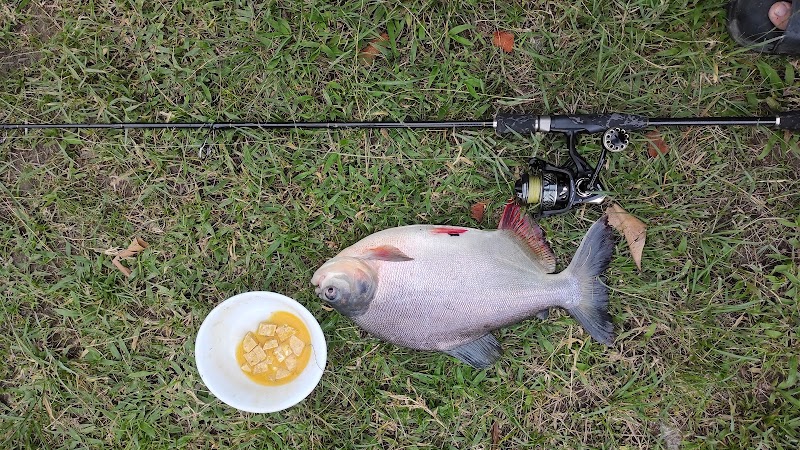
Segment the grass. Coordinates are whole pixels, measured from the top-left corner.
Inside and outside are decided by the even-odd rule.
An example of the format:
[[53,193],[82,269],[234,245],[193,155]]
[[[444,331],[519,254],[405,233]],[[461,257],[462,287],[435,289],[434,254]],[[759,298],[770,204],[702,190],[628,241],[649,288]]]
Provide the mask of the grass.
[[[603,175],[614,199],[649,225],[642,272],[638,272],[623,243],[618,246],[608,277],[618,338],[613,349],[597,345],[564,313],[510,327],[498,333],[506,354],[491,370],[475,371],[443,355],[409,351],[369,338],[345,318],[321,306],[309,284],[312,271],[340,249],[377,230],[410,223],[441,223],[493,228],[515,178],[533,154],[563,162],[566,155],[557,136],[500,139],[489,132],[333,131],[227,132],[111,131],[7,133],[0,147],[0,328],[0,441],[3,448],[229,448],[737,448],[794,449],[800,441],[799,325],[800,152],[796,136],[763,129],[660,129],[671,151],[655,160],[646,156],[647,140],[638,133],[628,151],[612,156]],[[0,4],[0,121],[422,120],[484,118],[503,108],[546,113],[624,111],[654,116],[759,115],[800,108],[796,59],[750,53],[733,44],[725,29],[724,2],[599,1],[557,2],[351,2],[51,1],[31,0]],[[304,403],[281,413],[259,415],[240,413],[215,400],[200,380],[193,361],[193,339],[204,316],[220,301],[241,291],[274,290],[297,298],[320,320],[329,343],[329,365],[320,385]],[[600,208],[588,207],[542,222],[563,268]],[[151,247],[132,261],[130,279],[113,267],[108,250],[124,248],[135,235],[149,241]],[[381,57],[364,67],[357,51],[385,30],[390,37]],[[515,52],[506,54],[491,46],[491,33],[499,28],[516,34]],[[487,201],[489,214],[480,224],[469,217],[470,204]],[[215,149],[214,157],[198,160],[197,150],[207,140]],[[598,141],[584,139],[585,154],[596,158]]]

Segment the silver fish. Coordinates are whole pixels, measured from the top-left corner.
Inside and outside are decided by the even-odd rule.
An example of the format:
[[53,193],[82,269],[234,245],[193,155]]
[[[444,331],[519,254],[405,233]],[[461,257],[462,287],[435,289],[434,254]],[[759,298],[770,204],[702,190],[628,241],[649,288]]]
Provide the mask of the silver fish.
[[550,307],[563,307],[599,342],[611,345],[614,339],[612,319],[608,312],[608,289],[600,279],[610,262],[615,244],[606,216],[591,226],[568,267],[555,275],[555,256],[545,240],[543,231],[513,203],[505,208],[497,231],[447,226],[413,225],[387,229],[368,236],[324,263],[314,274],[311,281],[318,296],[372,335],[398,345],[414,349],[444,352],[478,368],[489,367],[500,357],[501,347],[491,331],[537,316],[544,317]]

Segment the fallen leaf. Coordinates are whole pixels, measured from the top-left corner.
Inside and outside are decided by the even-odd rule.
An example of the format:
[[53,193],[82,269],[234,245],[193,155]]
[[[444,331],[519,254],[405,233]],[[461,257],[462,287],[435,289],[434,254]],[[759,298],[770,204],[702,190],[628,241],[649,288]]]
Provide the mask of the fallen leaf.
[[54,417],[50,403],[46,395],[43,395],[42,400],[43,406],[44,406],[47,413],[50,418],[52,423],[56,422],[56,418]]
[[121,272],[127,276],[131,275],[132,271],[121,263],[121,259],[134,256],[141,252],[149,246],[149,244],[136,236],[126,250],[119,252],[112,261],[113,265],[118,268]]
[[659,155],[666,154],[669,150],[668,146],[663,139],[660,133],[656,130],[652,130],[645,134],[646,139],[647,138],[649,143],[648,148],[648,154],[651,158],[655,158]]
[[504,31],[496,31],[493,36],[492,43],[495,46],[500,48],[504,51],[508,53],[512,52],[513,48],[514,40],[514,34]]
[[109,183],[112,188],[116,192],[121,185],[129,182],[129,176],[136,172],[133,169],[121,175],[117,176],[118,175],[113,175],[109,177]]
[[624,235],[628,244],[632,257],[640,272],[642,268],[641,263],[642,254],[646,238],[646,225],[641,221],[627,212],[617,204],[613,204],[606,212],[608,216],[608,223],[614,228]]
[[228,253],[231,258],[232,261],[237,261],[238,257],[235,250],[236,246],[236,240],[234,237],[231,242],[228,245]]
[[388,42],[389,38],[388,33],[384,32],[379,37],[374,39],[370,41],[368,45],[359,52],[359,58],[363,63],[367,64],[372,63],[377,56],[381,54],[380,47],[382,43]]
[[471,217],[478,222],[481,222],[484,218],[487,205],[485,202],[479,202],[471,205]]
[[495,449],[499,447],[499,442],[501,437],[501,433],[499,423],[496,421],[494,421],[491,430],[491,449]]

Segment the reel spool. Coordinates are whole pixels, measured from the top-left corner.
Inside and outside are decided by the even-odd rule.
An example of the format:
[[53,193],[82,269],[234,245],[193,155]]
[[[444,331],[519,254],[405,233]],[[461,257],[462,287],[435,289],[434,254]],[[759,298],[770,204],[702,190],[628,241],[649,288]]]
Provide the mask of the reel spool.
[[577,178],[573,170],[567,167],[556,167],[539,158],[532,158],[529,163],[529,170],[516,181],[514,190],[516,201],[523,205],[527,205],[534,217],[545,217],[565,213],[580,204],[589,203],[599,204],[606,196],[597,192],[602,190],[602,186],[597,182],[592,187],[589,176]]

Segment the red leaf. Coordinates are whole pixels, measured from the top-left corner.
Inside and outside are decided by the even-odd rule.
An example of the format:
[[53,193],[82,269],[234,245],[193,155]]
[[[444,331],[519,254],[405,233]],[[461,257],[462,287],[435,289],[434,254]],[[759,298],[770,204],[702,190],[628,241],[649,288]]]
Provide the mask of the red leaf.
[[471,206],[471,217],[478,222],[481,222],[484,218],[487,205],[485,202],[478,202]]
[[[370,41],[368,45],[360,51],[359,56],[360,60],[365,63],[369,63],[373,62],[376,57],[381,54],[381,50],[377,47],[386,42],[388,42],[389,38],[388,33],[384,32],[379,37],[374,39]],[[378,46],[374,45],[378,43]]]
[[514,34],[504,31],[498,31],[493,34],[492,44],[497,47],[508,53],[512,52],[514,43]]
[[670,150],[660,134],[657,130],[652,130],[645,135],[649,142],[648,149],[648,154],[651,158],[655,158],[659,155],[665,154]]

